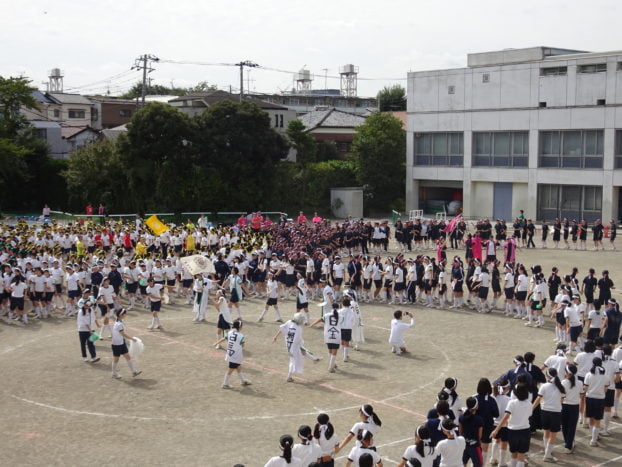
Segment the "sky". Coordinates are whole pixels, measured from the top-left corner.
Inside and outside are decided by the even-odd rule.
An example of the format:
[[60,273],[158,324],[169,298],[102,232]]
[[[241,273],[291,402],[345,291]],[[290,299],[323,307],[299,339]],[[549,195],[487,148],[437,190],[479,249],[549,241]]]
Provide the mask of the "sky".
[[0,0],[0,76],[25,76],[32,80],[32,85],[45,91],[49,69],[58,67],[63,71],[65,92],[119,95],[142,77],[130,69],[138,56],[150,54],[160,59],[149,76],[154,84],[188,87],[204,81],[223,89],[239,90],[239,71],[238,67],[184,64],[178,62],[200,62],[210,64],[234,64],[248,59],[262,66],[245,73],[245,86],[258,93],[278,93],[293,89],[293,73],[305,67],[313,73],[313,89],[339,88],[339,67],[350,63],[359,67],[358,96],[374,96],[382,87],[397,84],[406,86],[406,72],[461,67],[466,66],[467,53],[543,45],[592,51],[622,50],[622,30],[619,26],[622,4],[620,0],[519,0],[387,0],[381,1],[359,0],[270,1],[262,0],[53,0]]

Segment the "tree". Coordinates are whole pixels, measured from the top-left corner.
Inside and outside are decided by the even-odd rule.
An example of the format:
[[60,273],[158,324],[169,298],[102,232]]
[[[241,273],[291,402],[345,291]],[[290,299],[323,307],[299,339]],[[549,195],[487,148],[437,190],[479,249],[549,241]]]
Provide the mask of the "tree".
[[296,151],[296,161],[303,169],[308,163],[315,162],[317,153],[317,144],[313,136],[306,131],[306,128],[300,120],[291,120],[286,130],[286,134],[292,146]]
[[125,191],[130,197],[135,210],[140,211],[166,209],[178,212],[189,208],[193,198],[188,181],[192,176],[195,164],[195,150],[193,142],[196,138],[196,125],[189,116],[166,104],[154,102],[147,105],[134,114],[129,124],[127,133],[120,135],[117,141],[120,161],[126,172],[128,186]]
[[381,112],[390,111],[405,111],[407,103],[406,98],[406,91],[401,85],[394,85],[392,86],[386,86],[377,94],[377,98],[379,105],[379,109]]
[[128,183],[126,176],[126,168],[122,163],[118,152],[115,147],[114,143],[104,140],[89,145],[81,147],[71,154],[66,170],[62,173],[67,185],[69,197],[68,201],[72,208],[81,210],[88,203],[102,203],[110,210],[123,210],[132,208],[127,189]]
[[[170,87],[158,84],[148,85],[146,87],[146,95],[168,95],[183,96],[191,93],[208,92],[217,90],[217,87],[213,85],[209,85],[207,81],[201,81],[196,85],[188,88],[171,86]],[[142,82],[137,82],[125,93],[121,95],[122,98],[129,99],[134,99],[142,96]]]
[[30,81],[23,77],[13,78],[15,77],[6,78],[0,77],[0,113],[2,117],[0,120],[0,138],[15,138],[19,132],[29,126],[27,119],[21,112],[21,108],[38,109],[37,101],[32,97],[32,92],[36,89],[29,85]]
[[236,102],[225,100],[211,106],[201,115],[197,117],[197,133],[199,152],[198,157],[200,168],[196,173],[211,183],[202,185],[201,191],[207,195],[211,194],[211,209],[246,210],[267,208],[263,204],[270,198],[275,184],[275,165],[287,155],[289,147],[287,141],[271,127],[269,115],[255,104],[248,101]]
[[400,206],[403,201],[405,190],[405,184],[406,136],[400,120],[387,113],[376,112],[367,118],[366,122],[357,128],[352,147],[358,180],[364,187],[368,200],[367,207],[373,210],[378,210],[384,212]]
[[336,144],[334,141],[318,141],[317,144],[316,162],[323,162],[340,159],[340,154]]

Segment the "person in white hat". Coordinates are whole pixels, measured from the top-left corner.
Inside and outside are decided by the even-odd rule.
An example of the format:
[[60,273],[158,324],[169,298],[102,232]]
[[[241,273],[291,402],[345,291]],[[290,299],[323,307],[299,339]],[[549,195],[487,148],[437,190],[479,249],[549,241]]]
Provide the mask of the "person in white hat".
[[288,369],[287,382],[293,382],[295,374],[302,374],[304,370],[304,357],[306,352],[302,347],[304,343],[303,336],[303,325],[305,321],[304,313],[296,312],[292,319],[281,325],[273,338],[273,344],[277,341],[278,335],[283,334],[285,344],[289,357],[289,365]]

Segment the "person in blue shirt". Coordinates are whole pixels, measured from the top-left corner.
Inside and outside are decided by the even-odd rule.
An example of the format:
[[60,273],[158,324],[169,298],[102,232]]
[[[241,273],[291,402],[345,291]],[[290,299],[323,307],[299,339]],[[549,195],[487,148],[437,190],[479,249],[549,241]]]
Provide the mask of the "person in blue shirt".
[[466,401],[466,407],[464,413],[459,416],[459,434],[465,438],[466,446],[463,455],[462,460],[465,465],[471,460],[473,467],[482,467],[484,464],[482,453],[481,442],[484,429],[484,421],[481,416],[477,415],[479,406],[477,397],[469,397]]

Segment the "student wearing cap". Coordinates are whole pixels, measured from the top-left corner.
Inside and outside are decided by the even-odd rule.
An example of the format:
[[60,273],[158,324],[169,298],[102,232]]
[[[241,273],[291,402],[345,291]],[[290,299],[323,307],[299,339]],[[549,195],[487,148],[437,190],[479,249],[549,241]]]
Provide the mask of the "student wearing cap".
[[[93,342],[89,339],[94,331],[97,324],[96,314],[93,309],[95,302],[95,298],[91,294],[90,289],[84,289],[82,298],[78,302],[77,324],[81,351],[83,361],[94,363],[100,360],[96,355],[96,350]],[[86,351],[87,346],[91,358],[88,360]]]
[[138,288],[139,272],[136,266],[136,261],[130,261],[129,266],[124,268],[124,272],[123,277],[125,281],[125,286],[127,291],[129,303],[129,310],[132,310],[134,308],[136,297],[136,293]]
[[289,365],[288,369],[287,382],[294,382],[294,374],[302,374],[304,370],[304,359],[306,351],[303,348],[304,341],[303,338],[303,326],[305,318],[303,313],[297,312],[292,319],[279,326],[279,329],[273,338],[272,342],[275,343],[279,335],[283,335],[287,352],[289,356]]
[[148,329],[152,331],[156,329],[163,330],[159,318],[158,314],[161,308],[162,296],[163,285],[155,282],[153,277],[148,280],[148,286],[146,292],[149,298],[150,304],[150,310],[152,315],[152,319]]
[[115,312],[116,316],[116,320],[113,326],[111,343],[113,356],[112,365],[112,377],[119,380],[121,376],[118,372],[118,361],[122,355],[125,359],[131,372],[133,377],[135,377],[142,373],[142,372],[135,369],[134,364],[129,353],[126,343],[126,339],[129,340],[136,341],[136,338],[129,335],[125,332],[126,330],[123,320],[126,314],[126,309],[120,309]]

